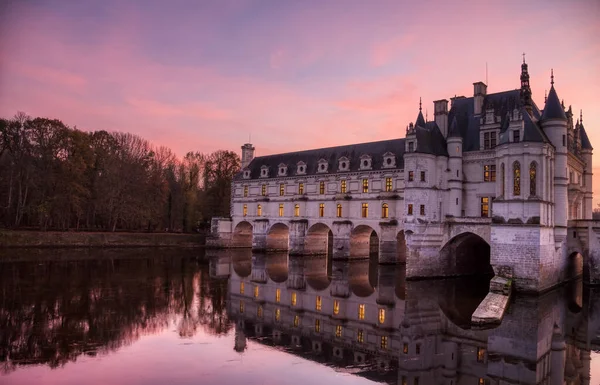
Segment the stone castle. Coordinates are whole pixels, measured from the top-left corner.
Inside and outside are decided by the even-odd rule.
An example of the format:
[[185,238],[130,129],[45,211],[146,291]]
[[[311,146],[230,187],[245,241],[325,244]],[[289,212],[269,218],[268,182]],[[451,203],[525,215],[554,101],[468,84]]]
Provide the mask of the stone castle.
[[332,252],[334,259],[361,258],[376,250],[380,263],[405,263],[407,278],[449,276],[484,272],[504,266],[512,270],[515,287],[519,291],[542,292],[583,271],[587,282],[600,282],[600,224],[592,222],[592,147],[585,130],[581,111],[575,123],[573,110],[561,101],[554,86],[554,75],[542,110],[533,102],[527,63],[522,62],[519,89],[490,93],[483,82],[474,83],[473,97],[461,96],[434,101],[434,121],[426,121],[420,102],[416,120],[407,126],[404,138],[256,157],[252,144],[242,145],[242,169],[232,182],[231,218],[213,218],[209,245],[221,247],[252,247],[255,251],[289,250],[290,255],[305,255]]

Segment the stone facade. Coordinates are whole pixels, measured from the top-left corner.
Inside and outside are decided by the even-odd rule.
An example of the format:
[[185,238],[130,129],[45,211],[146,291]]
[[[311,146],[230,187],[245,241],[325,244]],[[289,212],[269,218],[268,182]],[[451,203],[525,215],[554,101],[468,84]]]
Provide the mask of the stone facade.
[[[528,67],[525,61],[521,67],[521,89],[488,94],[485,83],[475,82],[473,97],[455,97],[450,99],[434,101],[434,121],[425,121],[420,106],[416,120],[406,127],[405,138],[258,157],[254,157],[254,148],[250,143],[242,146],[242,170],[233,180],[230,218],[214,218],[211,246],[252,246],[256,251],[289,250],[291,254],[321,254],[330,250],[336,259],[367,257],[373,250],[378,251],[380,263],[405,263],[408,278],[459,275],[485,271],[488,265],[513,267],[515,288],[522,291],[542,292],[565,279],[570,261],[567,246],[568,220],[592,219],[592,148],[583,125],[582,113],[574,125],[571,106],[567,110],[557,96],[553,80],[542,111],[531,98]],[[584,245],[577,251],[587,258],[590,245]]]

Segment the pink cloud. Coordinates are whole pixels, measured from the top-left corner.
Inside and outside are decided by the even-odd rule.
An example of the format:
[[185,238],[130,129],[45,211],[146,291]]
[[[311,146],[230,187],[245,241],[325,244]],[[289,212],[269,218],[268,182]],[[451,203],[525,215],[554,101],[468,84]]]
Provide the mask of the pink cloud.
[[399,55],[411,47],[415,40],[415,36],[410,34],[399,36],[386,41],[376,42],[372,48],[371,57],[371,64],[376,67],[380,67],[388,64]]

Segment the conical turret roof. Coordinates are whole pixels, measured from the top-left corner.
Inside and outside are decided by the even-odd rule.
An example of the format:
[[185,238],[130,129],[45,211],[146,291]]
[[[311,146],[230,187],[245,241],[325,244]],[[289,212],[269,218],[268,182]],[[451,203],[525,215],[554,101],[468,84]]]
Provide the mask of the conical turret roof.
[[553,84],[548,94],[547,100],[540,120],[556,119],[560,119],[567,120],[565,112],[558,97],[555,89]]

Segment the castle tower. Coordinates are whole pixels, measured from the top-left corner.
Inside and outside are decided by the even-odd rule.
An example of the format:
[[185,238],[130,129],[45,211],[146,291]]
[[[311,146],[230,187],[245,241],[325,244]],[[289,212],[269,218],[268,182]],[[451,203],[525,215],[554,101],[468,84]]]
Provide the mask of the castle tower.
[[450,175],[448,179],[449,195],[447,214],[457,217],[462,216],[463,199],[462,188],[462,182],[463,172],[462,168],[463,164],[463,139],[460,133],[456,117],[454,117],[450,125],[447,141],[447,149],[449,156],[449,163],[448,167],[450,171]]
[[247,143],[242,146],[241,147],[242,151],[241,166],[242,169],[246,168],[254,158],[254,154],[255,148],[251,143]]
[[521,66],[521,74],[520,78],[521,82],[520,94],[521,104],[524,105],[528,112],[531,114],[532,110],[532,92],[530,87],[528,70],[528,66],[525,61],[525,57],[523,57],[523,62]]
[[583,124],[582,112],[580,112],[579,129],[579,134],[581,142],[581,154],[585,164],[583,176],[584,189],[583,208],[583,219],[592,219],[593,203],[593,188],[592,157],[593,149],[590,142],[584,127]]

